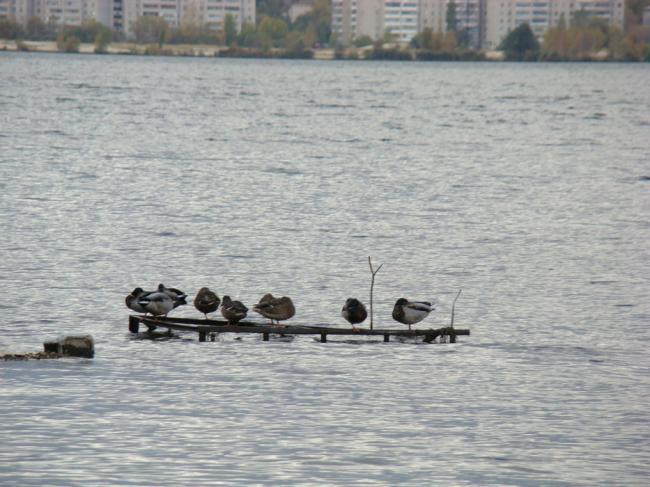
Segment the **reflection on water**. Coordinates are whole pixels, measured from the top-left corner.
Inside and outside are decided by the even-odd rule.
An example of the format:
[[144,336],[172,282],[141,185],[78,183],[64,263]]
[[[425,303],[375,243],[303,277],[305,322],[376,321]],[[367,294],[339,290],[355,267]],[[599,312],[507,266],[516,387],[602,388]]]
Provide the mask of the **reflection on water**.
[[[44,339],[61,333],[92,332],[97,342],[97,359],[0,363],[0,410],[4,432],[0,455],[0,483],[9,485],[408,484],[640,485],[647,476],[648,412],[644,406],[648,388],[649,254],[647,127],[650,122],[647,66],[623,65],[400,64],[0,54],[2,97],[0,169],[2,238],[3,329],[0,350],[36,350]],[[264,342],[255,337],[220,336],[216,343],[197,344],[193,337],[152,341],[129,337],[123,298],[134,286],[154,287],[160,281],[192,293],[205,285],[250,304],[267,292],[292,296],[298,311],[294,322],[346,325],[339,312],[347,296],[368,300],[367,256],[384,265],[376,280],[375,321],[387,327],[395,298],[436,299],[437,309],[422,326],[445,326],[458,288],[464,289],[456,309],[456,325],[473,330],[456,345],[384,344],[342,339],[320,344],[308,337]],[[198,316],[190,306],[174,311],[180,316]]]

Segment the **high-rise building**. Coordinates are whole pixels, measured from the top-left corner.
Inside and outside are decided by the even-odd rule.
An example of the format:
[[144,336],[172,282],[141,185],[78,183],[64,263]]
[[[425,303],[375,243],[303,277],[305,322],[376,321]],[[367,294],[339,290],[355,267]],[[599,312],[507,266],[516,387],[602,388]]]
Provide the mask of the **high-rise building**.
[[368,36],[374,39],[378,39],[382,37],[384,32],[384,0],[332,0],[332,32],[338,35],[338,41],[347,46],[355,39],[364,36]]
[[421,0],[421,6],[419,14],[419,32],[428,26],[435,32],[446,32],[451,29],[456,32],[461,43],[476,48],[481,47],[484,31],[484,20],[486,4],[489,0]]
[[231,14],[239,30],[244,22],[255,22],[255,0],[0,0],[0,17],[12,18],[24,25],[34,15],[47,23],[51,22],[61,25],[81,25],[84,21],[93,20],[131,35],[134,22],[141,16],[155,16],[164,18],[170,26],[177,27],[185,20],[218,28],[222,28],[226,15]]
[[341,42],[346,45],[350,43],[357,37],[368,36],[375,40],[380,39],[388,32],[399,42],[405,43],[410,41],[417,33],[419,29],[418,19],[419,15],[419,0],[332,0],[332,31],[338,35]]
[[139,17],[146,16],[156,16],[164,18],[171,27],[178,27],[184,22],[189,22],[201,25],[206,24],[212,28],[222,28],[227,14],[231,14],[239,31],[244,22],[255,22],[255,0],[122,0],[122,27],[127,36],[132,34],[134,24]]
[[79,25],[85,21],[93,19],[112,27],[113,23],[113,0],[0,0],[0,16],[11,17],[21,24],[25,25],[31,17],[39,17],[43,22],[63,25]]
[[437,32],[455,31],[460,43],[476,48],[496,48],[507,34],[520,24],[528,23],[537,37],[541,39],[548,28],[558,24],[563,17],[568,25],[578,14],[588,18],[601,18],[613,25],[623,29],[625,4],[623,0],[399,0],[332,0],[332,30],[345,45],[362,35],[368,35],[374,39],[380,39],[388,28],[400,42],[408,42],[417,33],[428,27]]
[[384,2],[384,29],[393,36],[395,40],[401,43],[408,43],[418,32],[419,0],[388,0]]
[[496,48],[510,31],[524,23],[529,24],[534,34],[541,40],[546,30],[557,25],[563,21],[568,25],[580,14],[588,18],[600,18],[612,25],[622,29],[624,24],[624,0],[601,0],[597,1],[585,0],[504,0],[487,1],[487,5],[485,25],[485,38],[484,47],[491,48]]

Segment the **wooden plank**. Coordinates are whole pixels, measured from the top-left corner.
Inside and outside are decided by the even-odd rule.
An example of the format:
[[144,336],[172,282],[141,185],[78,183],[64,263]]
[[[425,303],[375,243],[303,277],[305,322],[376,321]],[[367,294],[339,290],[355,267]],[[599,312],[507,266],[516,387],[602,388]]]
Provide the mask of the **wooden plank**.
[[144,319],[155,320],[161,322],[168,322],[176,324],[191,324],[196,325],[219,326],[223,326],[228,324],[228,322],[224,320],[201,319],[195,318],[171,317],[157,316],[159,317],[140,315],[131,315]]
[[136,316],[138,320],[148,326],[170,328],[175,330],[199,332],[200,329],[204,329],[208,332],[223,333],[270,333],[292,335],[317,335],[324,333],[331,335],[344,335],[353,336],[362,335],[371,336],[384,335],[410,337],[416,336],[463,335],[469,335],[471,330],[456,328],[419,328],[411,331],[391,328],[370,330],[366,328],[358,328],[354,330],[350,328],[339,328],[319,326],[292,325],[286,326],[274,326],[256,323],[240,323],[236,325],[221,324],[217,325],[210,325],[214,320],[196,320],[199,324],[195,325],[178,322],[169,318],[164,319]]
[[455,336],[470,336],[470,330],[446,327],[438,329],[415,329],[410,331],[401,329],[358,329],[300,325],[274,326],[262,324],[242,323],[235,325],[229,325],[225,322],[217,322],[213,320],[201,320],[177,318],[143,317],[145,316],[132,315],[129,319],[129,329],[136,320],[150,327],[165,327],[169,329],[202,333],[222,333],[226,332],[235,333],[261,333],[265,339],[268,334],[306,335],[330,335],[353,336],[383,336],[385,342],[391,336],[411,337],[424,336],[426,341],[431,341],[440,336],[450,336],[450,342],[455,342]]

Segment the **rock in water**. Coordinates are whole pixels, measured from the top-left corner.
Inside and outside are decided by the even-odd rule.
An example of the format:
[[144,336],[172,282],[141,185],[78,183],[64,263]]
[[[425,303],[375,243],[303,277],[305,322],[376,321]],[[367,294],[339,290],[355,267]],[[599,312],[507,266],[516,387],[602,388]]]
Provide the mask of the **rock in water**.
[[[94,341],[91,335],[79,335],[75,336],[66,336],[59,338],[58,342],[59,348],[58,352],[65,356],[70,356],[90,358],[94,358]],[[44,344],[45,350],[52,350],[52,342]]]
[[94,358],[94,341],[91,335],[81,335],[79,336],[68,336],[63,339],[62,344],[62,352],[64,355],[75,356],[90,358]]

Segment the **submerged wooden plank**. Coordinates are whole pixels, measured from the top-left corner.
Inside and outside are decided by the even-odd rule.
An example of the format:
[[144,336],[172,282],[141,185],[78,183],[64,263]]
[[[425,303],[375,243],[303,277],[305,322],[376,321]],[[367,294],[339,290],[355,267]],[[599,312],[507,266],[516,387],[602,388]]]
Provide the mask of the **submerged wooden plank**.
[[327,335],[358,336],[382,336],[385,341],[389,341],[389,336],[408,337],[425,337],[425,341],[431,341],[439,336],[450,336],[450,341],[455,343],[455,337],[459,335],[470,335],[470,330],[445,327],[437,329],[416,329],[412,330],[396,329],[357,329],[320,326],[292,325],[282,326],[274,326],[256,323],[241,322],[237,325],[229,325],[225,321],[173,318],[148,317],[133,315],[129,319],[130,329],[135,328],[133,325],[135,320],[153,328],[162,327],[182,331],[190,331],[199,333],[199,338],[205,338],[210,333],[259,333],[266,340],[269,334],[306,335],[321,335],[321,340],[325,342]]

